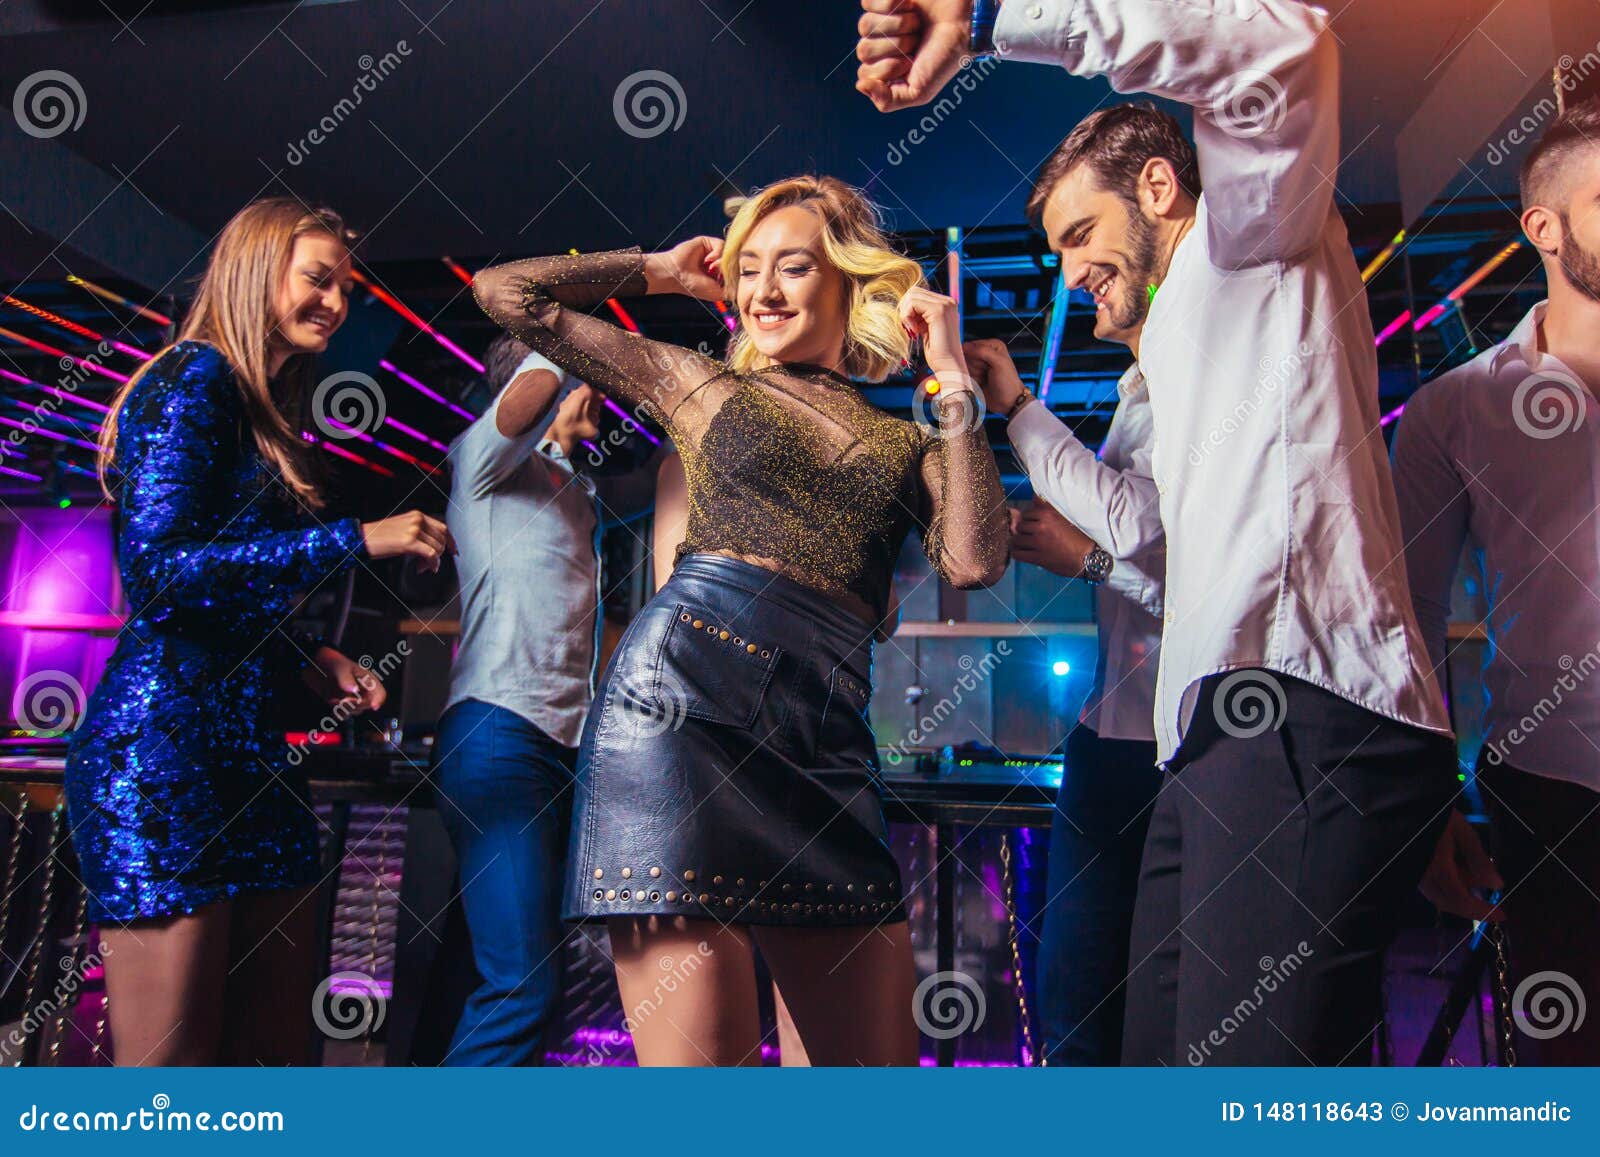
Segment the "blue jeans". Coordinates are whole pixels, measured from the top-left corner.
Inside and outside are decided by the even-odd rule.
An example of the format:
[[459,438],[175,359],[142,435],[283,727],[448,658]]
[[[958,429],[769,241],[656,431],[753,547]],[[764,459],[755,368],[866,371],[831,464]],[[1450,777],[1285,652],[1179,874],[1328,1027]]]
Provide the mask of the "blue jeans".
[[1049,1066],[1118,1065],[1123,1032],[1125,983],[1129,961],[1129,944],[1146,830],[1161,780],[1154,742],[1105,739],[1080,724],[1067,739],[1063,779],[1053,817],[1048,854],[1046,905],[1036,972],[1043,1047]]
[[440,720],[434,749],[433,778],[440,815],[456,851],[471,952],[479,982],[466,1003],[445,1064],[453,1066],[539,1065],[543,1062],[545,1032],[561,990],[561,949],[564,931],[559,909],[570,816],[574,749],[563,746],[516,712],[474,700],[467,700],[451,706]]

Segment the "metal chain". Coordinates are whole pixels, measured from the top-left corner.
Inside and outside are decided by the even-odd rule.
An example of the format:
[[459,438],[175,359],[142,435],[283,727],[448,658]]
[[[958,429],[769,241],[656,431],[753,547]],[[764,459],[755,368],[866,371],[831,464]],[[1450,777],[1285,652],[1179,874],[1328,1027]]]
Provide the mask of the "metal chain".
[[101,1058],[105,1056],[104,1045],[107,1024],[109,1016],[109,989],[103,985],[100,1011],[96,1021],[91,1059],[91,1065],[98,1065]]
[[9,927],[9,920],[22,844],[25,832],[29,798],[24,788],[19,793],[18,809],[15,815],[9,843],[9,848],[3,880],[0,884],[0,946],[4,945]]
[[1009,831],[1003,831],[1001,835],[1000,854],[1003,870],[1004,901],[1008,923],[1008,938],[1012,962],[1012,970],[1022,1042],[1025,1055],[1032,1058],[1037,1066],[1046,1067],[1047,1059],[1035,1049],[1029,1008],[1020,952],[1015,895],[1015,884]]
[[71,986],[56,1013],[52,1027],[50,1051],[50,1062],[52,1066],[58,1065],[61,1043],[65,1034],[69,1017],[79,1004],[84,978],[80,973],[86,970],[88,951],[89,930],[86,921],[88,894],[87,887],[80,887],[78,901],[71,926],[76,930],[75,942],[69,955],[66,977],[73,978]]
[[1499,924],[1491,923],[1487,929],[1495,950],[1494,969],[1501,1039],[1506,1067],[1516,1067],[1517,1059],[1514,1038],[1511,995],[1508,976],[1509,969],[1505,948],[1504,931]]
[[[40,904],[37,934],[30,955],[24,1002],[24,1019],[30,1018],[37,1001],[39,977],[45,948],[49,938],[49,921],[54,895],[54,879],[57,860],[57,849],[65,803],[58,803],[52,811],[50,828],[46,843],[47,853]],[[20,1067],[26,1050],[19,1051],[15,1067]],[[25,1043],[33,1034],[25,1033]]]

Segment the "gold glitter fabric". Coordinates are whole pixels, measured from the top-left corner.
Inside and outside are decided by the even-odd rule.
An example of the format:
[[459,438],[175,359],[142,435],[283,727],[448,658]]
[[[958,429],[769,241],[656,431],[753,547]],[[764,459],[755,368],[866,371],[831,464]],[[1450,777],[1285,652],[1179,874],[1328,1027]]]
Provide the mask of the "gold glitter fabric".
[[942,578],[963,589],[994,583],[1009,561],[1009,525],[996,466],[979,422],[958,428],[960,405],[949,405],[938,432],[894,417],[871,405],[847,378],[824,368],[787,363],[741,375],[719,360],[630,332],[580,311],[613,296],[637,296],[645,291],[642,254],[628,250],[588,255],[532,258],[479,272],[473,289],[481,308],[514,335],[578,377],[660,421],[669,430],[685,464],[689,510],[686,535],[678,554],[716,553],[762,566],[880,617],[885,613],[896,556],[913,525],[920,531],[929,559]]

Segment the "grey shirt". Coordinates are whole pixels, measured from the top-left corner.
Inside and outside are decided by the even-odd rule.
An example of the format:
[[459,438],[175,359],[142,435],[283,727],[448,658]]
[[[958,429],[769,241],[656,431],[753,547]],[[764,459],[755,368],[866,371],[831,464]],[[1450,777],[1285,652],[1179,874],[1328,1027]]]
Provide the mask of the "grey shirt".
[[[461,630],[446,707],[471,698],[513,711],[565,746],[576,746],[594,693],[599,641],[599,537],[609,513],[617,520],[641,511],[617,508],[620,502],[643,506],[638,476],[603,492],[590,477],[574,470],[557,443],[544,438],[555,409],[530,431],[512,439],[500,433],[495,423],[500,398],[449,446],[452,480],[447,522],[456,544],[460,586]],[[566,373],[552,363],[543,366],[558,374],[566,385]]]

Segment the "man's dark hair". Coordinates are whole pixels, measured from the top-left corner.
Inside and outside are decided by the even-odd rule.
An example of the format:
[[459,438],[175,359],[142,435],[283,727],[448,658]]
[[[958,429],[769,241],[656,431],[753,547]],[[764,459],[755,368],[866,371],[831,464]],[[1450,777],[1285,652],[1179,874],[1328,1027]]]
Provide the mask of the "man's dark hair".
[[508,333],[502,333],[491,342],[484,355],[485,376],[494,395],[508,384],[517,367],[530,352],[529,347]]
[[1086,165],[1099,186],[1136,207],[1138,179],[1151,158],[1162,157],[1172,165],[1181,188],[1197,199],[1202,189],[1195,149],[1174,117],[1145,101],[1108,106],[1089,115],[1059,144],[1041,168],[1026,206],[1027,220],[1040,228],[1045,204],[1055,186],[1079,165]]
[[1524,208],[1537,204],[1550,205],[1551,201],[1559,199],[1558,174],[1577,152],[1588,147],[1600,146],[1600,96],[1570,106],[1557,117],[1525,159],[1520,169],[1520,194]]

